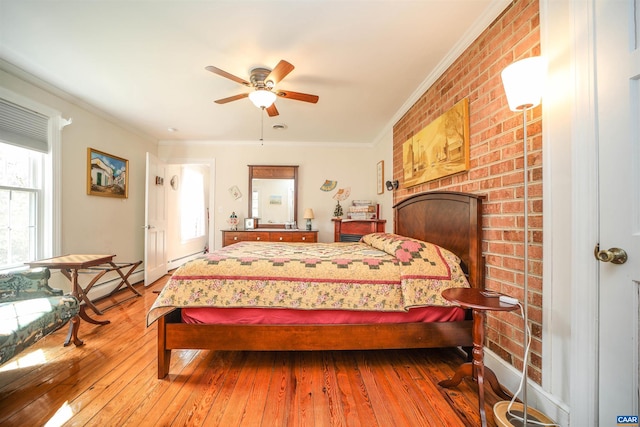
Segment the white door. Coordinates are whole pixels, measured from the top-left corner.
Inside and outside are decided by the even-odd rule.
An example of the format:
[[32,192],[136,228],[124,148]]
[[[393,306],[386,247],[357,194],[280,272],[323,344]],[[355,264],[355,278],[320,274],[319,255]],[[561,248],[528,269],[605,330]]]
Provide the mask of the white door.
[[639,124],[640,120],[640,52],[637,48],[638,16],[633,14],[633,1],[639,8],[640,0],[597,0],[595,4],[596,40],[596,65],[599,168],[599,249],[622,248],[628,253],[628,261],[624,264],[599,262],[599,376],[599,426],[617,425],[617,416],[638,416],[638,282],[640,278],[640,160]]
[[166,219],[167,215],[166,198],[166,187],[170,182],[164,182],[166,165],[155,156],[150,153],[146,153],[145,227],[144,283],[147,287],[167,273],[166,236]]

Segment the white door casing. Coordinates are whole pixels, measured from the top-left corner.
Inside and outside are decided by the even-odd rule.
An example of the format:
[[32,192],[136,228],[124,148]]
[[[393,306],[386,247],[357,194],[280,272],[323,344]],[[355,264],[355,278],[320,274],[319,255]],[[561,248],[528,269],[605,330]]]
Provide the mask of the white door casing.
[[146,153],[145,207],[145,224],[144,228],[145,236],[144,265],[144,285],[148,286],[167,273],[166,230],[167,215],[166,198],[166,186],[164,182],[166,165],[151,153]]

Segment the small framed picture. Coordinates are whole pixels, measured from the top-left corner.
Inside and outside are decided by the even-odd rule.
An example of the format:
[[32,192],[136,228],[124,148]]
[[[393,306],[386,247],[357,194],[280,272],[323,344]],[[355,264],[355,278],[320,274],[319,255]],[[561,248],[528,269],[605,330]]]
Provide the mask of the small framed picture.
[[248,230],[255,229],[255,219],[253,218],[245,218],[244,221],[244,226],[245,230]]
[[381,160],[381,161],[377,163],[377,172],[376,170],[377,176],[377,194],[383,194],[384,192],[384,161]]

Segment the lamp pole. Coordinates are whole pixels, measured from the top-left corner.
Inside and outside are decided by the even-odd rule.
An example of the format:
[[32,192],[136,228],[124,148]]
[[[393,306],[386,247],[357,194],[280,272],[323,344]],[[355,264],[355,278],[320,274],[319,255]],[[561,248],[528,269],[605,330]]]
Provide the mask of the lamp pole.
[[523,114],[523,151],[524,163],[523,167],[524,175],[523,187],[524,215],[524,222],[523,226],[524,234],[524,241],[523,256],[524,260],[523,279],[524,298],[523,305],[524,337],[524,343],[525,347],[523,362],[524,366],[523,371],[524,384],[523,389],[523,425],[527,427],[528,413],[527,405],[528,363],[529,353],[527,350],[529,341],[528,310],[528,290],[529,260],[529,223],[528,219],[529,215],[529,198],[528,189],[529,185],[528,160],[527,123],[527,112],[530,107],[524,106],[522,110]]
[[524,349],[522,378],[523,426],[528,426],[528,409],[527,400],[529,352],[531,340],[528,317],[529,246],[529,180],[528,153],[527,112],[540,104],[546,67],[546,61],[541,57],[531,57],[516,62],[505,68],[502,72],[502,78],[509,107],[514,112],[521,111],[523,116],[523,202],[524,206],[523,213],[523,230],[524,236],[523,259],[524,263],[523,272],[523,288],[524,294],[522,304],[524,327]]

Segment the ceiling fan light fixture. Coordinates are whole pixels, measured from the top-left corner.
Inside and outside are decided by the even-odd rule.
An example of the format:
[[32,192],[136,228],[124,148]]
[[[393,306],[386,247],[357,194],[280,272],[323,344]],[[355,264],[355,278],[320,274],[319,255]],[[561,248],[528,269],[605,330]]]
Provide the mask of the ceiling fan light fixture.
[[263,89],[258,89],[248,94],[249,98],[256,107],[261,108],[267,108],[271,106],[274,102],[276,98],[276,94],[270,91]]

